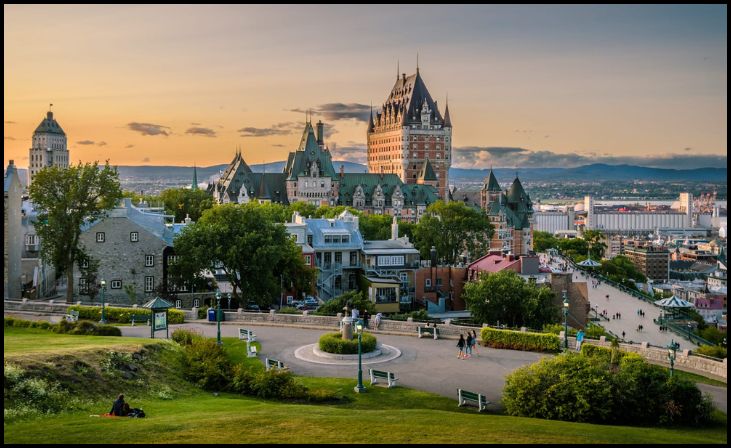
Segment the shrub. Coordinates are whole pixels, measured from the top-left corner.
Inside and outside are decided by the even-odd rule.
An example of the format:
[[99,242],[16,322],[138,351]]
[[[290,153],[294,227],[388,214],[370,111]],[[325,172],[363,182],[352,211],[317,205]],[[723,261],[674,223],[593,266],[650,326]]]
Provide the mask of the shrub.
[[727,349],[719,345],[712,346],[706,345],[704,345],[693,351],[696,352],[695,353],[716,358],[722,359],[727,357]]
[[178,344],[186,346],[191,345],[194,340],[203,339],[203,336],[198,332],[192,330],[180,328],[172,332],[171,339]]
[[556,352],[560,352],[560,340],[557,335],[540,333],[524,332],[509,330],[501,330],[489,328],[483,328],[481,331],[481,338],[484,344],[489,347],[504,349],[511,349],[529,351]]
[[96,326],[94,335],[105,336],[122,336],[121,330],[117,327],[112,325],[100,324]]
[[232,391],[240,394],[249,395],[255,394],[254,383],[255,374],[251,370],[251,369],[242,364],[238,364],[234,366],[231,377],[231,382],[230,387]]
[[[604,362],[611,363],[613,349],[601,346],[586,344],[582,344],[581,350],[581,354],[590,357],[594,357],[602,359]],[[615,363],[619,363],[622,359],[627,357],[635,359],[642,359],[641,355],[632,352],[628,352],[620,350],[616,350],[616,356]]]
[[[327,333],[321,336],[319,340],[319,349],[327,353],[342,354],[358,354],[358,341],[357,336],[352,340],[344,340],[341,338],[341,334],[336,332],[337,333]],[[377,341],[375,337],[369,333],[363,332],[361,339],[361,348],[363,353],[374,351],[376,349]]]
[[294,307],[282,307],[278,312],[278,313],[283,314],[302,314],[302,311],[297,309]]
[[186,346],[183,352],[183,374],[185,378],[206,390],[214,390],[219,391],[228,389],[229,381],[228,377],[232,367],[222,347],[216,344],[215,340],[199,338],[194,338],[190,345]]
[[105,355],[100,362],[101,369],[110,373],[120,369],[124,366],[132,363],[132,355],[126,352],[108,351]]
[[59,383],[55,382],[50,382],[41,378],[31,378],[21,377],[18,381],[10,387],[6,383],[5,388],[4,406],[8,409],[14,409],[9,415],[14,418],[25,416],[25,415],[55,413],[68,408],[69,394],[61,388]]
[[713,406],[710,398],[702,395],[701,391],[697,387],[692,381],[678,376],[674,376],[669,378],[667,382],[668,396],[669,401],[666,403],[664,417],[660,422],[664,424],[685,424],[689,423],[694,426],[698,426],[710,421]]
[[307,395],[307,388],[296,382],[292,373],[288,371],[276,369],[266,371],[262,371],[254,375],[252,386],[257,396],[261,398],[274,398],[297,399],[305,398]]
[[96,326],[93,322],[85,320],[80,320],[70,329],[69,334],[85,335],[96,334]]
[[[558,335],[564,330],[564,326],[561,324],[544,324],[542,331],[545,333],[549,333],[553,334]],[[569,336],[576,336],[577,330],[569,326],[568,331]]]
[[164,384],[160,386],[160,387],[156,393],[156,395],[159,399],[166,400],[170,400],[174,398],[173,394],[173,390],[168,386]]
[[[151,311],[145,308],[128,308],[105,306],[105,317],[109,322],[124,323],[130,323],[132,315],[150,315]],[[94,321],[98,321],[101,317],[101,306],[90,306],[74,305],[67,308],[67,312],[74,310],[79,312],[79,319],[85,319]],[[184,322],[184,312],[176,309],[168,309],[168,324],[179,324]]]

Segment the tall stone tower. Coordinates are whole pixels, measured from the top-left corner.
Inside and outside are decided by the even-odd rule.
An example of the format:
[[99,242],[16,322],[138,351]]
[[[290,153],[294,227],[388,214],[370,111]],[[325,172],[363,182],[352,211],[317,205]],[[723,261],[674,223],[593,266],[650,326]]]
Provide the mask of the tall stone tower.
[[[375,116],[371,113],[367,130],[368,158],[368,169],[370,173],[386,173],[398,175],[405,184],[425,183],[422,174],[432,170],[436,179],[434,183],[441,199],[448,201],[448,173],[452,158],[452,127],[447,104],[443,116],[440,112],[437,103],[433,100],[421,76],[417,65],[416,73],[407,77],[405,73],[398,76],[391,92]],[[425,167],[426,163],[432,166]]]
[[43,168],[53,166],[58,166],[64,168],[68,168],[69,164],[69,152],[67,148],[67,138],[65,133],[53,116],[53,112],[49,110],[46,117],[39,125],[34,132],[32,139],[32,146],[29,151],[29,175],[28,184],[30,185],[36,173]]

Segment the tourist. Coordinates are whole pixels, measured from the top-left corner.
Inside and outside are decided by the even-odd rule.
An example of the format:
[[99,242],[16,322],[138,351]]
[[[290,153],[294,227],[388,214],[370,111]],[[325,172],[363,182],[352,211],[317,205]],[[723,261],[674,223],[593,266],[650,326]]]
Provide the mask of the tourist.
[[460,359],[465,359],[464,356],[464,351],[465,343],[466,343],[463,335],[461,333],[460,336],[459,340],[457,344],[457,348],[459,349],[457,358]]
[[[129,407],[127,403],[125,403],[123,394],[120,394],[115,402],[114,400],[113,406],[110,412],[111,415],[118,416],[126,416],[129,411]],[[127,413],[125,413],[125,409],[127,409]]]
[[363,314],[363,316],[364,328],[368,328],[368,323],[370,315],[367,309],[366,309]]
[[475,330],[472,330],[473,337],[472,342],[473,347],[472,347],[475,354],[477,354],[477,348],[476,350],[477,342],[477,336]]
[[472,345],[473,339],[471,334],[468,330],[465,345],[465,357],[467,358],[471,357],[472,349]]
[[576,337],[576,350],[579,351],[580,351],[581,347],[582,342],[583,344],[584,337],[584,333],[582,329],[580,329],[577,334]]
[[622,340],[626,339],[625,338],[625,331],[622,331]]
[[376,314],[374,324],[375,322],[375,329],[378,329],[382,316],[382,312],[381,314],[380,312]]

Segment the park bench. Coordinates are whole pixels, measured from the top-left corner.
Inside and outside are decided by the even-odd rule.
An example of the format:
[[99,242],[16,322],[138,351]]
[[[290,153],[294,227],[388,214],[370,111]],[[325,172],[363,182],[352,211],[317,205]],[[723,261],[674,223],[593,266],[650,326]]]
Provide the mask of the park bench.
[[423,326],[425,327],[419,326],[417,329],[418,337],[422,339],[423,335],[428,334],[433,337],[434,340],[438,339],[438,329],[439,328]]
[[485,409],[486,409],[486,405],[490,403],[485,396],[481,394],[458,389],[458,406],[467,405],[474,405],[478,407],[478,412],[480,412]]
[[280,361],[275,359],[265,358],[265,366],[267,371],[274,368],[282,370],[286,370],[289,368],[284,366],[284,364]]
[[70,322],[74,322],[78,321],[79,316],[79,312],[75,310],[72,310],[68,312],[70,313],[64,315],[63,319]]
[[252,330],[245,329],[243,328],[239,328],[239,339],[242,340],[247,340],[251,342],[255,342],[256,340],[256,336]]
[[377,379],[382,379],[386,380],[389,388],[396,386],[396,382],[398,379],[393,372],[382,371],[371,369],[369,369],[370,381],[371,385],[378,383]]
[[150,320],[150,314],[133,314],[131,317],[131,326],[135,326],[136,322],[144,322],[145,324],[149,324]]

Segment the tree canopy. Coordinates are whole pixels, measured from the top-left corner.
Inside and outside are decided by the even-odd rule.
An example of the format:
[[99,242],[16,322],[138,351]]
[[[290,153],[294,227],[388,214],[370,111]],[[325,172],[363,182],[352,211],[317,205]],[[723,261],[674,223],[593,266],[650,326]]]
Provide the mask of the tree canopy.
[[37,220],[34,224],[37,233],[41,240],[41,259],[55,267],[58,275],[67,274],[66,302],[71,302],[73,298],[73,266],[80,258],[86,256],[83,247],[78,246],[82,223],[92,222],[105,216],[108,211],[113,208],[122,196],[122,192],[116,167],[110,167],[108,161],[100,170],[98,162],[74,165],[64,168],[54,166],[41,169],[34,177],[29,189],[29,195],[38,213]]
[[414,243],[423,258],[428,260],[431,247],[435,246],[439,258],[450,264],[456,263],[460,255],[465,252],[470,259],[476,259],[488,252],[494,229],[487,216],[483,211],[474,209],[459,201],[448,202],[438,201],[428,206],[426,213],[413,229]]
[[558,318],[558,311],[552,302],[554,297],[552,290],[546,286],[539,287],[534,284],[525,282],[518,274],[513,271],[506,270],[497,273],[481,275],[477,281],[466,283],[463,294],[463,298],[471,312],[473,319],[477,322],[493,324],[499,322],[507,324],[513,327],[522,326],[533,328],[542,328],[544,324],[556,322]]
[[200,218],[203,212],[213,206],[213,198],[205,190],[184,188],[174,188],[165,190],[160,193],[160,198],[164,204],[167,213],[175,215],[175,222],[182,222],[188,214],[191,220],[196,221]]

